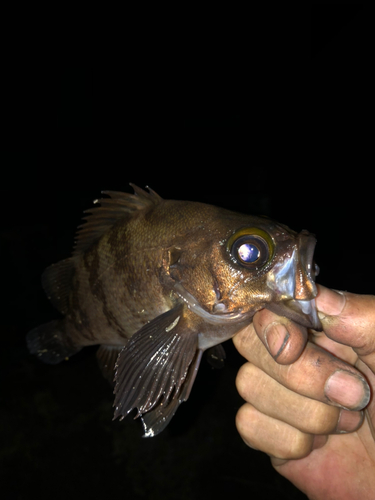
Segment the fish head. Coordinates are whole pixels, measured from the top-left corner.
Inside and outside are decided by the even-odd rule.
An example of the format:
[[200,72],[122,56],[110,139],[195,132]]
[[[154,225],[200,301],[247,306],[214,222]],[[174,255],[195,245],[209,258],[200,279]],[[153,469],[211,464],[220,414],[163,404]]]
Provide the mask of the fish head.
[[245,217],[237,222],[234,217],[221,228],[211,229],[204,237],[202,233],[191,247],[177,250],[177,258],[170,268],[177,292],[196,313],[213,323],[242,322],[252,318],[256,311],[266,308],[282,316],[287,317],[305,327],[321,331],[321,324],[316,311],[315,298],[317,294],[315,279],[318,269],[314,262],[313,257],[316,241],[315,237],[307,231],[297,233],[285,226],[265,217]]

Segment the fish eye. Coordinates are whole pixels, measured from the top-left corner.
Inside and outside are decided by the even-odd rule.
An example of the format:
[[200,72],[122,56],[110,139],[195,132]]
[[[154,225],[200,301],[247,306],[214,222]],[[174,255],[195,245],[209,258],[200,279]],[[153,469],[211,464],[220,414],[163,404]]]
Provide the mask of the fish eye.
[[271,260],[273,253],[274,244],[271,238],[265,231],[255,228],[246,228],[235,233],[228,242],[228,248],[233,258],[240,264],[245,267],[251,268],[254,267],[261,267]]
[[251,266],[261,267],[268,261],[269,255],[268,245],[265,240],[258,236],[254,235],[250,235],[246,236],[243,236],[237,239],[232,246],[231,253],[234,258],[241,264],[247,267]]

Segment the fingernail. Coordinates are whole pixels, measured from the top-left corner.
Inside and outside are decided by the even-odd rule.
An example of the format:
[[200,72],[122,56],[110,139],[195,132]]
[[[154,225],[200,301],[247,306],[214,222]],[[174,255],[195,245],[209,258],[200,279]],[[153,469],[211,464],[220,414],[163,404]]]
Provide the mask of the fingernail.
[[341,434],[353,432],[357,430],[362,424],[364,419],[364,411],[355,411],[341,410],[338,422],[336,428],[336,433]]
[[361,377],[344,370],[337,370],[327,381],[325,385],[325,396],[332,402],[346,409],[359,410],[363,408],[368,404],[370,397],[370,390],[366,381]]
[[[316,300],[318,311],[323,314],[323,319],[325,315],[335,316],[339,315],[342,311],[344,307],[346,302],[346,298],[344,293],[334,290],[328,289],[322,286],[319,286],[319,294]],[[318,313],[321,318],[321,314]]]
[[273,323],[268,326],[265,332],[265,338],[268,349],[274,359],[276,360],[283,350],[289,338],[289,332],[283,324],[279,323]]
[[315,435],[313,441],[312,450],[320,449],[321,448],[326,444],[328,440],[328,436],[326,435]]

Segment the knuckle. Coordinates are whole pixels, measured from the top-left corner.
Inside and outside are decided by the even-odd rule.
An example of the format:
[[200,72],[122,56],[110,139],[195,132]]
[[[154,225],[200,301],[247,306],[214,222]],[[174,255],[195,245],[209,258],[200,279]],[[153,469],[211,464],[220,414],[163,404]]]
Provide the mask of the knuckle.
[[291,436],[289,443],[289,449],[286,456],[285,455],[279,458],[290,459],[299,459],[303,458],[307,456],[311,453],[312,449],[313,440],[313,436],[311,435],[300,432],[294,432]]
[[289,420],[290,424],[294,426],[303,432],[316,435],[317,434],[329,434],[335,431],[340,412],[340,409],[312,399],[305,398],[299,401],[294,405],[294,409]]
[[242,438],[247,441],[247,442],[251,440],[251,432],[253,428],[253,414],[251,405],[245,403],[238,411],[236,415],[236,419],[235,421],[237,429]]
[[313,434],[328,434],[332,433],[335,429],[338,421],[340,410],[339,408],[327,405],[326,404],[317,402],[317,404],[310,410],[309,419],[309,431]]
[[276,434],[267,452],[270,456],[286,460],[293,460],[303,458],[310,454],[312,450],[313,440],[313,435],[302,432],[295,428],[285,425],[281,431]]
[[273,457],[284,459],[297,459],[305,457],[311,452],[313,443],[313,435],[301,431],[287,424],[261,414],[249,404],[244,404],[238,411],[236,417],[236,427],[241,437],[246,444],[251,447],[262,451]]
[[236,379],[236,387],[238,392],[242,398],[246,399],[248,395],[249,391],[250,382],[252,374],[252,367],[251,363],[244,363],[246,364],[242,365],[238,372]]

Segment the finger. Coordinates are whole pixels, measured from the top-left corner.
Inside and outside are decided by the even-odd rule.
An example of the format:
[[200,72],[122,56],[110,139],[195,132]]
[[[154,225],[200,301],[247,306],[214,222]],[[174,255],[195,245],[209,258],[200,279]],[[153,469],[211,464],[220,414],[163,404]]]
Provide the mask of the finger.
[[359,371],[352,366],[337,358],[309,341],[300,357],[291,365],[280,365],[270,356],[267,350],[251,328],[246,328],[237,334],[233,340],[238,351],[249,361],[265,372],[285,387],[304,396],[335,406],[353,410],[360,410],[369,403],[370,395],[370,390],[367,383]]
[[281,317],[266,309],[263,309],[255,314],[253,321],[254,328],[257,334],[272,356],[280,364],[291,364],[299,357],[307,341],[307,329],[301,326],[284,317]]
[[353,348],[337,342],[332,340],[323,332],[318,332],[311,330],[309,335],[309,339],[314,343],[318,345],[328,351],[332,354],[347,362],[347,363],[351,365],[355,365],[358,359],[358,356],[353,349]]
[[375,337],[374,333],[375,315],[375,296],[369,295],[358,295],[347,292],[337,292],[319,285],[319,291],[316,302],[325,333],[331,339],[335,341],[352,347],[361,359],[375,372]]
[[273,457],[284,459],[297,459],[305,457],[312,451],[313,441],[313,435],[305,433],[283,422],[263,414],[251,405],[247,403],[238,410],[236,417],[236,427],[241,437],[248,446],[264,452]]
[[317,434],[326,434],[352,432],[356,430],[361,426],[364,417],[362,412],[343,410],[303,396],[292,391],[281,385],[263,371],[250,363],[245,363],[238,372],[236,383],[238,392],[247,402],[252,404],[258,411],[288,424],[306,433]]

